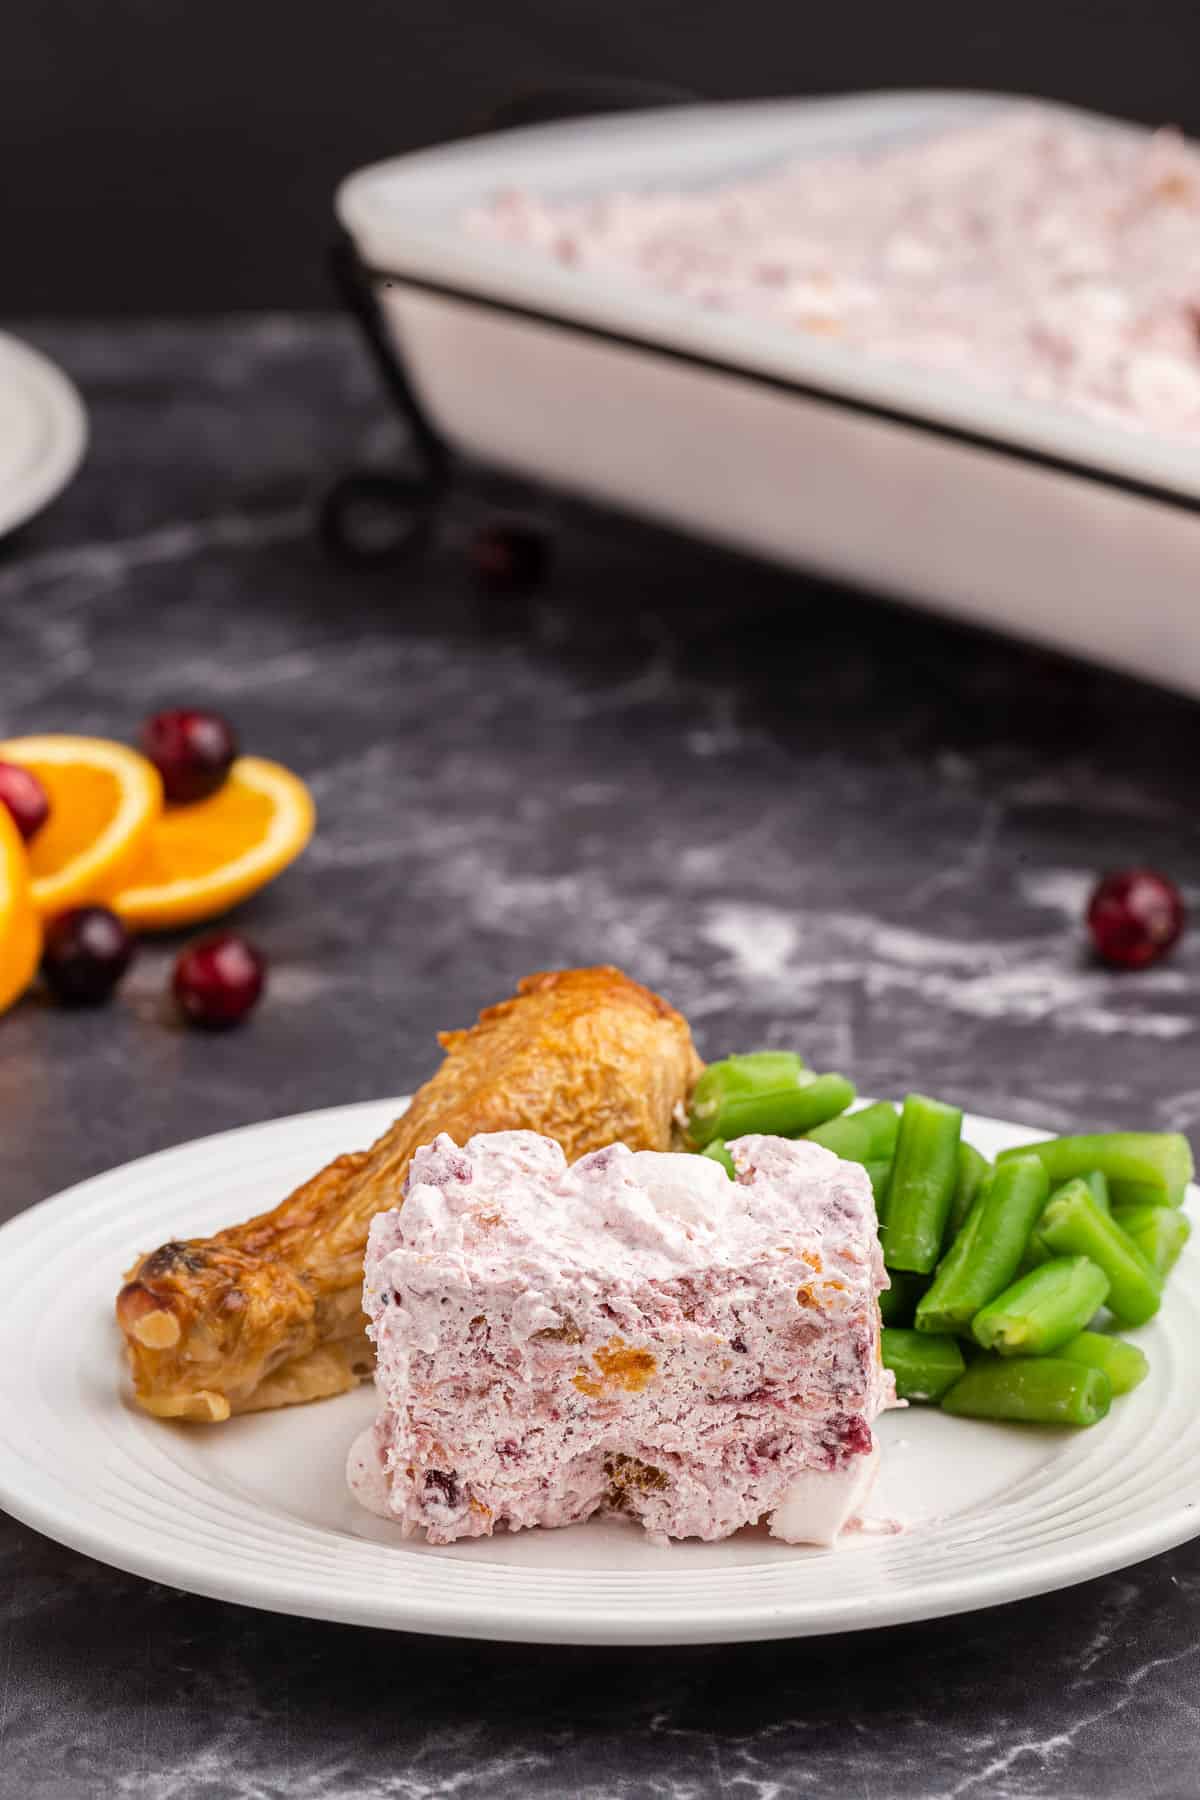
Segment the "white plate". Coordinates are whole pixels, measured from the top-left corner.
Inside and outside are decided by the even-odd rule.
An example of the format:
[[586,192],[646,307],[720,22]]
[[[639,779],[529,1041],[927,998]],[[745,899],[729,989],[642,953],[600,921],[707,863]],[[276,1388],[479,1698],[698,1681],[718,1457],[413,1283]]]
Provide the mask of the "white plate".
[[[269,1204],[337,1152],[370,1142],[403,1104],[385,1101],[302,1115],[197,1141],[95,1178],[20,1216],[0,1231],[5,1302],[0,1321],[0,1500],[16,1516],[68,1545],[122,1568],[190,1591],[278,1611],[399,1629],[529,1641],[682,1643],[812,1634],[940,1616],[1056,1589],[1131,1563],[1200,1533],[1200,1418],[1193,1375],[1200,1362],[1200,1258],[1185,1252],[1159,1319],[1138,1336],[1151,1357],[1151,1377],[1098,1427],[1080,1434],[953,1420],[929,1409],[896,1412],[882,1421],[883,1473],[873,1512],[906,1520],[903,1535],[858,1537],[834,1552],[790,1548],[752,1531],[718,1545],[651,1546],[634,1526],[614,1522],[510,1535],[437,1550],[410,1542],[357,1507],[343,1485],[345,1450],[373,1409],[370,1388],[338,1400],[207,1428],[157,1423],[132,1408],[122,1390],[112,1301],[131,1257],[170,1236],[204,1233]],[[1025,1127],[969,1118],[969,1137],[989,1154],[1032,1135]]]
[[48,358],[12,336],[0,332],[0,536],[14,529],[36,513],[66,485],[82,457],[87,435],[85,412],[75,388]]

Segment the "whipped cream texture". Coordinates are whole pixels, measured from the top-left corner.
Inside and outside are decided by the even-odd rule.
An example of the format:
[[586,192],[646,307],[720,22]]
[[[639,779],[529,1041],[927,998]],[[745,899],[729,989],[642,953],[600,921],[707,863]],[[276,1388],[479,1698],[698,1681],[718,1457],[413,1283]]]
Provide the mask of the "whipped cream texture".
[[735,1141],[736,1181],[709,1159],[607,1146],[569,1168],[557,1143],[527,1131],[479,1135],[460,1148],[444,1135],[415,1153],[403,1205],[372,1222],[363,1298],[377,1350],[377,1424],[352,1450],[347,1475],[362,1503],[439,1544],[507,1528],[575,1523],[598,1511],[624,1513],[658,1537],[718,1538],[765,1517],[790,1541],[830,1541],[866,1496],[874,1466],[873,1420],[892,1392],[879,1358],[878,1290],[885,1284],[870,1183],[864,1170],[813,1144],[757,1136]]

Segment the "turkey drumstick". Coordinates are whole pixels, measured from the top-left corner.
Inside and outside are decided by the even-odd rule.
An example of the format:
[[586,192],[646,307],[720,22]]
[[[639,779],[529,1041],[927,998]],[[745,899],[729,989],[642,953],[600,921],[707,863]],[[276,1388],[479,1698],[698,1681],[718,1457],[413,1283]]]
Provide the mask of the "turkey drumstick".
[[220,1422],[237,1413],[274,1408],[344,1392],[373,1369],[361,1305],[362,1267],[369,1224],[376,1212],[398,1205],[405,1171],[414,1150],[444,1131],[460,1144],[476,1133],[525,1128],[557,1139],[570,1162],[614,1140],[636,1149],[670,1149],[679,1112],[701,1068],[685,1019],[656,995],[610,966],[534,974],[521,982],[516,995],[484,1011],[474,1027],[440,1034],[445,1059],[409,1107],[370,1149],[340,1156],[270,1211],[206,1238],[172,1241],[137,1260],[116,1300],[117,1320],[126,1341],[137,1403],[154,1416]]

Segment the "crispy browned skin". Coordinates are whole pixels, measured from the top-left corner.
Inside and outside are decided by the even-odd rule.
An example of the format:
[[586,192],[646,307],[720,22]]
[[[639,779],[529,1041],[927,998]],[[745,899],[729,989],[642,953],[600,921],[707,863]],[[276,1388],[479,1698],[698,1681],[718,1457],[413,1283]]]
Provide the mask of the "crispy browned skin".
[[235,1413],[271,1408],[343,1392],[372,1370],[373,1360],[360,1303],[363,1258],[370,1221],[377,1212],[399,1204],[401,1183],[413,1150],[445,1131],[459,1144],[475,1133],[526,1127],[558,1139],[570,1161],[612,1141],[661,1151],[673,1142],[673,1117],[701,1070],[686,1021],[666,1001],[608,966],[531,975],[520,983],[517,995],[484,1011],[473,1028],[440,1034],[446,1058],[404,1113],[370,1149],[341,1156],[271,1211],[208,1238],[167,1243],[131,1268],[115,1305],[141,1407],[158,1416],[220,1422]]

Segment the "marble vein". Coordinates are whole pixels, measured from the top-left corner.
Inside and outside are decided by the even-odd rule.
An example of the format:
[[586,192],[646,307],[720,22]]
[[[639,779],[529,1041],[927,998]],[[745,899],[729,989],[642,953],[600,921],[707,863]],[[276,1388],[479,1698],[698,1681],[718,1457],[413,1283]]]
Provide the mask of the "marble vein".
[[[1102,1002],[1119,991],[1114,980],[1091,968],[1071,968],[1070,948],[1061,937],[998,942],[954,940],[901,928],[862,915],[807,915],[761,907],[724,906],[714,909],[702,930],[711,942],[726,953],[737,977],[748,985],[760,983],[785,987],[793,997],[806,988],[818,990],[848,980],[877,992],[897,987],[977,1017],[1050,1023],[1063,1029],[1174,1039],[1194,1031],[1194,1020],[1180,1013],[1122,1009]],[[1149,994],[1189,996],[1198,991],[1196,981],[1173,968],[1151,974],[1138,992],[1141,1001]],[[853,959],[812,962],[812,948],[817,941],[851,947],[862,953]],[[796,950],[803,943],[805,963],[797,967]]]
[[69,587],[72,604],[86,603],[98,591],[151,565],[181,563],[214,550],[250,551],[299,537],[311,527],[310,509],[292,506],[260,514],[231,511],[208,518],[167,523],[123,540],[89,543],[37,556],[0,571],[0,600],[13,600],[47,588]]
[[[1071,1748],[1080,1734],[1101,1724],[1109,1725],[1135,1700],[1137,1687],[1159,1668],[1173,1665],[1200,1655],[1200,1645],[1189,1645],[1169,1656],[1149,1660],[1121,1679],[1126,1691],[1114,1704],[1107,1704],[1081,1717],[1065,1729],[1040,1740],[1023,1741],[1010,1746],[983,1766],[967,1774],[943,1795],[931,1796],[931,1800],[957,1800],[980,1789],[995,1793],[1005,1791],[998,1784],[1023,1758],[1028,1757],[1045,1767]],[[1079,1788],[1072,1794],[1060,1786],[1056,1791],[1065,1800],[1085,1800],[1085,1790]],[[1200,1711],[1194,1703],[1191,1712]]]

